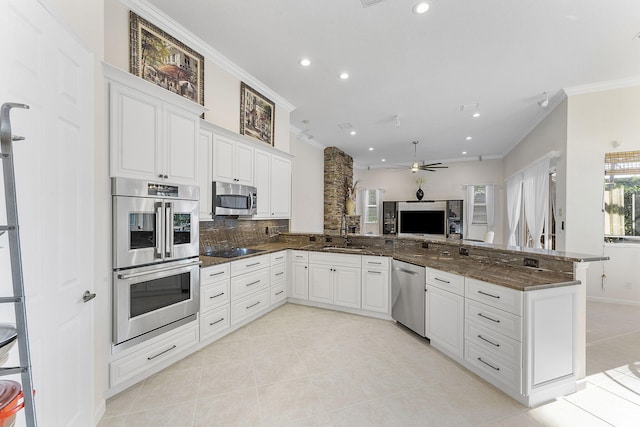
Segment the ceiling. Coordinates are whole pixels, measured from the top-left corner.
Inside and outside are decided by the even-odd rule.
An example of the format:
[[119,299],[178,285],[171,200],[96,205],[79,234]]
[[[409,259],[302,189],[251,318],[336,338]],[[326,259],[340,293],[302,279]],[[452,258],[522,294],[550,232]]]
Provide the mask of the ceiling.
[[[187,3],[173,0],[147,0],[296,107],[289,120],[308,137],[326,146],[337,146],[352,156],[357,166],[366,168],[414,161],[414,140],[418,140],[416,160],[427,161],[488,158],[506,154],[564,97],[561,89],[640,77],[640,0],[427,0],[431,8],[421,16],[411,11],[418,0],[383,0],[364,8],[362,0],[191,0]],[[539,107],[546,91],[551,96],[548,108]],[[297,62],[305,56],[312,61],[307,68]],[[351,78],[342,81],[338,74],[347,71]],[[340,124],[351,124],[351,129],[341,129]],[[477,106],[480,117],[472,118]]]

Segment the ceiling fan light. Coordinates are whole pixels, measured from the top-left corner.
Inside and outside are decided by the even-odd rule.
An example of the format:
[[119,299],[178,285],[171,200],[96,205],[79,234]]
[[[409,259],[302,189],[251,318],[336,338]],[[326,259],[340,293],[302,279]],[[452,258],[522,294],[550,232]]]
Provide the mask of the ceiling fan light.
[[412,173],[414,173],[418,172],[419,168],[419,166],[418,162],[413,162],[411,169]]

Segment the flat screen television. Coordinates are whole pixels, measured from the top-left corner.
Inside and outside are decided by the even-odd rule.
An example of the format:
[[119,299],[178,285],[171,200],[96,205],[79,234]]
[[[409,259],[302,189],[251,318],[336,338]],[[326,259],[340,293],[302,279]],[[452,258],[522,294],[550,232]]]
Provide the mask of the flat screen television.
[[433,210],[419,211],[400,211],[400,221],[399,226],[401,234],[420,234],[445,235],[445,210]]

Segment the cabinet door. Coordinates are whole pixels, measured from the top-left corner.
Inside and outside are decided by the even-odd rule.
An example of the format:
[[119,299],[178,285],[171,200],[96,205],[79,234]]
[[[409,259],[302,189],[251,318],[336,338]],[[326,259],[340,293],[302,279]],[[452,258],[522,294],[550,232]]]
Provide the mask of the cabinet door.
[[333,267],[334,285],[334,304],[359,309],[361,306],[361,268],[347,267]]
[[440,347],[454,355],[462,359],[464,356],[464,298],[460,296],[429,285],[427,285],[426,300],[426,314],[425,319],[426,325],[426,335],[436,347]]
[[305,300],[309,300],[309,280],[308,267],[307,263],[294,262],[292,263],[291,286],[290,297]]
[[111,176],[156,180],[162,172],[159,167],[160,157],[160,128],[161,106],[160,102],[139,92],[110,83],[110,144],[111,156],[110,172]]
[[291,161],[273,154],[271,161],[271,213],[272,217],[283,218],[290,218],[291,181]]
[[255,169],[255,186],[257,189],[257,211],[254,218],[267,218],[271,217],[270,202],[271,197],[270,193],[271,183],[271,154],[268,153],[261,150],[255,150]]
[[200,219],[212,219],[212,184],[213,138],[213,133],[205,129],[200,129],[197,153],[197,182],[200,188]]
[[173,183],[195,184],[197,171],[196,160],[196,155],[199,133],[199,119],[189,112],[169,106],[165,106],[165,137],[164,146],[162,153],[164,156],[164,174],[168,175],[167,180]]
[[213,160],[212,181],[219,181],[233,183],[234,182],[234,155],[235,141],[219,135],[214,135],[213,154]]
[[333,304],[333,284],[334,274],[333,267],[322,265],[309,264],[309,301],[315,301],[329,304]]
[[362,274],[362,309],[389,314],[389,276],[387,270],[376,270],[364,268]]
[[236,143],[235,150],[234,178],[236,183],[254,186],[254,178],[253,174],[254,164],[254,149],[251,147],[240,143]]

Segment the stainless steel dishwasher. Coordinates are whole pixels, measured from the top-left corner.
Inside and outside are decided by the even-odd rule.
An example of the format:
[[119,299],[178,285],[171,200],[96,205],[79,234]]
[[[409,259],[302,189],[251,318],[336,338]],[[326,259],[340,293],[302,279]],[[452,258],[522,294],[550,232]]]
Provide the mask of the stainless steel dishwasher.
[[426,268],[400,261],[393,260],[392,269],[392,317],[398,322],[424,337],[425,335],[425,304]]

